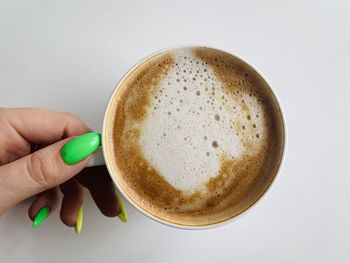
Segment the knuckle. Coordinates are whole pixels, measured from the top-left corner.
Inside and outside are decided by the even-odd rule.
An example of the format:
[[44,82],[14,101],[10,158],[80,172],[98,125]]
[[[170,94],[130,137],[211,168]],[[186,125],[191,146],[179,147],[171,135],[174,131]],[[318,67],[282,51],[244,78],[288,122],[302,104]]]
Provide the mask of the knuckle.
[[40,185],[46,188],[55,185],[56,179],[54,175],[53,169],[48,169],[48,163],[43,156],[40,151],[38,151],[30,155],[27,161],[27,170],[31,178]]
[[66,124],[65,127],[65,137],[69,137],[75,135],[79,135],[89,131],[90,130],[78,115],[75,114],[70,112],[65,112],[64,115]]
[[69,119],[71,121],[76,122],[76,121],[80,122],[81,120],[79,116],[75,114],[70,112],[66,112],[65,114],[68,120]]

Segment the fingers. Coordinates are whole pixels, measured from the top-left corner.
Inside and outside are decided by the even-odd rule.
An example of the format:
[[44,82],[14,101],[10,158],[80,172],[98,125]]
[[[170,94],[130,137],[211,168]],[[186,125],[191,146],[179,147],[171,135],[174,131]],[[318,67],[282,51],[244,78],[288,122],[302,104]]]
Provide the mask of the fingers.
[[23,138],[32,143],[47,145],[58,141],[64,138],[79,135],[91,131],[89,127],[77,116],[71,113],[65,113],[42,109],[23,108],[19,109],[1,109],[2,114],[10,124]]
[[63,223],[70,227],[76,226],[76,221],[78,213],[79,208],[82,206],[83,200],[83,190],[82,186],[80,186],[74,178],[73,178],[60,186],[61,191],[64,195],[62,202],[62,205],[60,215],[61,219]]
[[78,174],[77,179],[82,185],[88,188],[93,199],[100,210],[104,215],[110,217],[114,217],[120,214],[120,209],[118,205],[118,200],[116,194],[114,185],[111,179],[105,166],[99,166],[95,167],[92,167],[84,170]]
[[57,207],[59,199],[58,196],[58,192],[57,188],[53,188],[48,190],[47,190],[37,195],[36,199],[32,202],[31,206],[29,207],[28,214],[31,220],[33,221],[36,216],[41,208],[46,207],[49,209],[50,213],[52,213]]
[[66,139],[39,150],[22,158],[0,167],[0,214],[7,208],[28,197],[49,189],[66,181],[78,173],[84,168],[88,161],[89,157],[74,165],[67,165],[62,159],[60,152],[62,146],[71,139]]

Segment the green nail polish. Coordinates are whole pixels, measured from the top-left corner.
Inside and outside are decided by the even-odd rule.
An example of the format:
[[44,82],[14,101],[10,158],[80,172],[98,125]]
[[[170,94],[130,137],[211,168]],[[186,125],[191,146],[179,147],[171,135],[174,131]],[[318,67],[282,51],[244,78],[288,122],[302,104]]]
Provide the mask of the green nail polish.
[[37,214],[34,219],[33,224],[33,228],[38,228],[41,224],[47,217],[49,213],[49,208],[47,207],[42,207]]
[[76,164],[77,163],[81,161],[97,150],[97,149],[101,144],[101,136],[99,133],[95,132],[91,132],[91,133],[84,134],[73,139],[64,145],[61,150],[61,155],[64,162],[70,165]]

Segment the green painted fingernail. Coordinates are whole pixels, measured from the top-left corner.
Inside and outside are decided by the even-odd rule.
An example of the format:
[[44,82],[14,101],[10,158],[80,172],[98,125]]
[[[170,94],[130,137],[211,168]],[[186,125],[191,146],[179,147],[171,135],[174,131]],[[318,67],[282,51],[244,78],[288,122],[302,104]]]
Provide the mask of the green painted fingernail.
[[121,197],[117,194],[116,193],[119,209],[120,209],[120,213],[119,213],[118,217],[122,222],[127,223],[127,215],[126,211],[125,206]]
[[70,165],[76,164],[77,163],[81,161],[97,150],[97,149],[101,144],[101,136],[99,133],[95,132],[91,132],[91,133],[84,134],[73,139],[64,145],[61,150],[61,155],[64,162]]
[[38,228],[41,224],[48,216],[49,212],[49,208],[47,207],[42,207],[37,214],[34,219],[33,224],[33,228]]

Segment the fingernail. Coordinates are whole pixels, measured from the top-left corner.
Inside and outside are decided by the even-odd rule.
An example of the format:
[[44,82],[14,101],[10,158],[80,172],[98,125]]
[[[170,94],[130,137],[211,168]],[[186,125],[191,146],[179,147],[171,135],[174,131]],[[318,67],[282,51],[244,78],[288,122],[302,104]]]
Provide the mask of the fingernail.
[[76,224],[74,228],[76,234],[79,234],[81,232],[83,221],[83,209],[81,206],[78,210],[76,218]]
[[70,165],[76,164],[84,159],[94,152],[101,144],[101,136],[99,133],[95,132],[90,132],[92,133],[87,133],[77,137],[73,139],[64,145],[61,150],[61,155],[64,162]]
[[118,216],[121,221],[125,223],[127,223],[127,215],[126,211],[125,206],[121,197],[116,193],[116,195],[120,212]]
[[49,208],[47,207],[42,207],[38,212],[35,217],[33,221],[33,228],[38,228],[41,224],[48,216],[49,212]]

